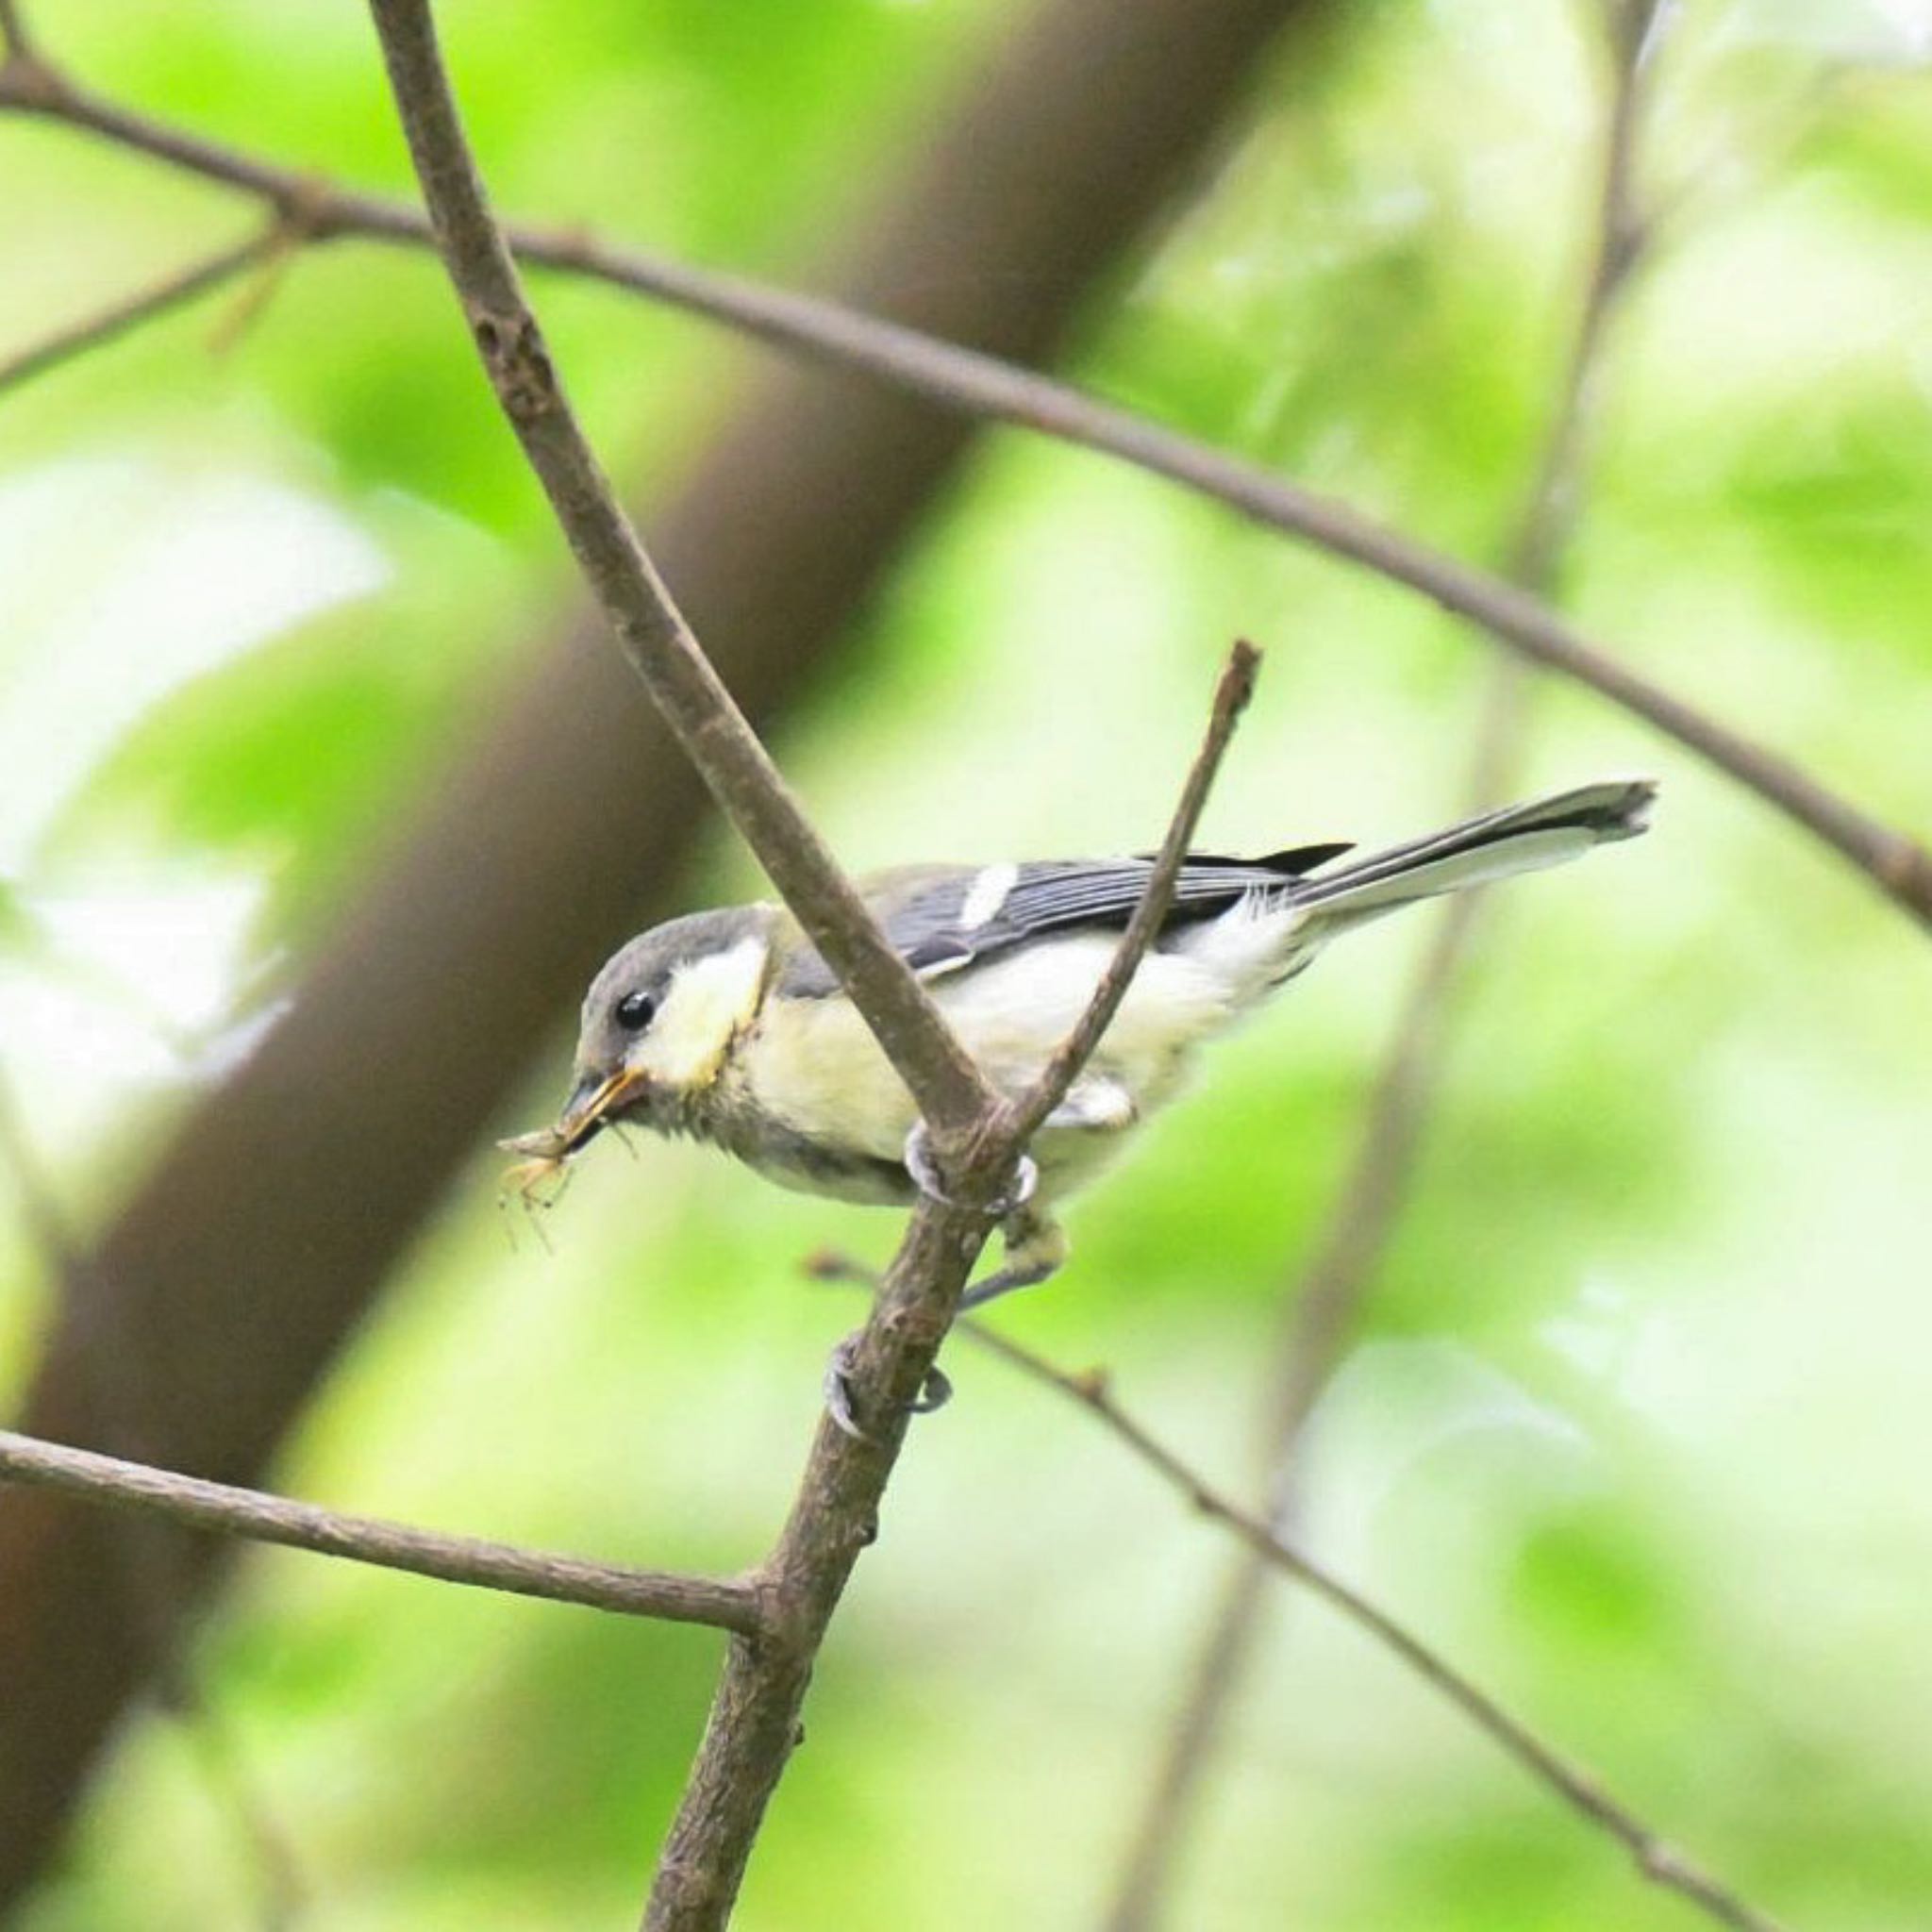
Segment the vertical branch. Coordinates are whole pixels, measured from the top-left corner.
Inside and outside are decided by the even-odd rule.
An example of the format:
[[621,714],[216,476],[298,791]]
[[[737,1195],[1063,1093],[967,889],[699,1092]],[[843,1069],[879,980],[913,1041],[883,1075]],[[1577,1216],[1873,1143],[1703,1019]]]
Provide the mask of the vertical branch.
[[[767,1803],[799,1735],[798,1719],[814,1657],[859,1548],[874,1535],[885,1473],[867,1478],[864,1445],[822,1423],[797,1502],[760,1578],[774,1612],[760,1642],[735,1641],[692,1774],[664,1847],[644,1918],[645,1932],[715,1932],[727,1919]],[[1136,914],[1081,1018],[1029,1094],[986,1125],[995,1163],[1063,1096],[1131,980],[1170,899],[1185,850],[1236,724],[1252,692],[1259,654],[1238,641],[1218,681],[1207,733],[1189,774]],[[924,1270],[941,1272],[954,1299],[965,1274],[942,1244],[928,1209],[922,1210],[880,1290],[874,1329],[929,1320],[913,1297]],[[897,1409],[882,1452],[895,1457],[904,1430],[905,1415]]]
[[[1487,895],[1456,894],[1444,908],[1407,990],[1356,1150],[1311,1259],[1289,1291],[1264,1422],[1268,1521],[1286,1533],[1298,1512],[1300,1442],[1308,1418],[1347,1349],[1407,1194],[1446,1056],[1450,1007]],[[1661,18],[1661,0],[1604,0],[1612,64],[1590,260],[1576,323],[1539,458],[1507,551],[1508,576],[1534,595],[1549,596],[1575,525],[1607,333],[1649,242],[1635,179],[1646,87]],[[1150,1932],[1163,1921],[1182,1854],[1236,1695],[1254,1661],[1266,1599],[1267,1559],[1251,1547],[1236,1559],[1209,1620],[1115,1879],[1104,1922],[1108,1932]],[[1480,810],[1507,790],[1528,735],[1528,675],[1523,661],[1505,658],[1491,668],[1463,789],[1469,810]]]

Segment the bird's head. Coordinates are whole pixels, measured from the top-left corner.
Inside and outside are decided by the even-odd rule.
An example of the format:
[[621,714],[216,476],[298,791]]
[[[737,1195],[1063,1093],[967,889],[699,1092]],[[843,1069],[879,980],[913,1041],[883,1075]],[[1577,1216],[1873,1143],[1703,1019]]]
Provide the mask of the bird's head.
[[757,1016],[769,979],[776,913],[771,907],[756,906],[696,914],[659,925],[628,942],[598,972],[584,1001],[572,1091],[550,1138],[558,1154],[574,1151],[602,1127],[621,1119],[662,1126],[676,1125],[691,1103],[715,1084],[736,1039]]

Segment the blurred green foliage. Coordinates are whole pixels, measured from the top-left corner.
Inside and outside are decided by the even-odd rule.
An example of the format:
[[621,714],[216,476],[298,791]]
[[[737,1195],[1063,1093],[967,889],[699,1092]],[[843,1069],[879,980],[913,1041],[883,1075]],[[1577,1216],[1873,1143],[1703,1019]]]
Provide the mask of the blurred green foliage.
[[[1668,1831],[1795,1924],[1879,1932],[1932,1922],[1927,1182],[1932,1001],[1921,941],[1868,891],[1764,810],[1586,697],[1541,697],[1533,783],[1645,767],[1666,785],[1656,837],[1499,900],[1458,1007],[1452,1073],[1364,1340],[1315,1419],[1310,1537]],[[442,769],[495,665],[567,589],[561,555],[423,258],[342,244],[294,263],[239,343],[211,353],[219,299],[0,401],[0,1051],[75,1211],[98,1214],[354,888],[400,803]],[[1668,217],[1600,375],[1600,436],[1565,598],[1633,658],[1905,824],[1932,824],[1931,24],[1920,6],[1690,0],[1663,60],[1644,182]],[[812,807],[853,863],[1143,845],[1158,832],[1227,636],[1271,646],[1261,696],[1208,815],[1217,843],[1401,835],[1453,810],[1486,649],[1411,598],[1095,459],[998,434],[886,591],[862,640],[782,746]],[[1317,62],[1271,75],[1242,138],[1091,332],[1079,377],[1477,558],[1494,558],[1536,461],[1588,236],[1601,65],[1574,8],[1413,0],[1350,13]],[[743,1904],[747,1932],[1090,1923],[1227,1552],[1084,1422],[962,1351],[957,1408],[922,1427],[834,1638]],[[797,1257],[831,1240],[885,1248],[891,1224],[777,1194],[687,1148],[589,1161],[541,1246],[506,1241],[483,1155],[286,1458],[287,1486],[369,1510],[654,1562],[736,1567],[769,1541],[798,1468],[839,1305],[795,1281]],[[713,1640],[262,1554],[203,1646],[213,1702],[300,1863],[315,1932],[528,1932],[628,1923],[703,1718]],[[465,103],[505,205],[738,267],[796,273],[892,174],[935,102],[1003,27],[1000,6],[467,3],[444,9]],[[1690,1921],[1362,1639],[1286,1596],[1188,1874],[1180,1924],[1374,1932],[1637,1932]],[[1000,1318],[1072,1362],[1106,1359],[1126,1396],[1215,1471],[1246,1479],[1263,1354],[1348,1149],[1420,920],[1309,975],[1076,1217],[1070,1272]],[[197,8],[40,8],[61,56],[96,86],[287,161],[400,189],[405,169],[358,8],[208,0]],[[244,226],[230,200],[51,129],[0,122],[0,354]],[[69,1869],[22,1922],[32,1932],[253,1925],[257,1874],[199,1755],[166,1719],[131,1726]],[[604,444],[641,485],[671,488],[749,352],[608,291],[544,286],[554,342]],[[0,1388],[22,1385],[48,1291],[23,1229],[0,1228]],[[748,890],[747,861],[719,843],[706,893]]]

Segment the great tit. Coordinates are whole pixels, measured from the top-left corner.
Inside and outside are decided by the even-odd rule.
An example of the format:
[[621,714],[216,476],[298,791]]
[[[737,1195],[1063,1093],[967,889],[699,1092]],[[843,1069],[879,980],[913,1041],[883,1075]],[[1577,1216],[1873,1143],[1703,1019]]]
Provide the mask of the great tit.
[[[610,1124],[628,1123],[716,1144],[779,1184],[844,1200],[904,1207],[927,1180],[913,1101],[832,973],[782,908],[759,903],[674,919],[628,941],[597,974],[583,1006],[574,1088],[555,1126],[502,1144],[554,1168]],[[1089,1064],[1036,1137],[1030,1197],[1012,1200],[1001,1220],[1006,1265],[970,1291],[962,1307],[1045,1279],[1066,1257],[1054,1207],[1115,1155],[1135,1126],[1175,1093],[1200,1043],[1228,1027],[1305,967],[1331,938],[1409,903],[1554,864],[1644,830],[1656,786],[1637,780],[1597,783],[1502,809],[1346,864],[1350,843],[1310,843],[1250,860],[1197,854],[1185,864],[1161,930]],[[1085,1008],[1143,891],[1153,861],[1143,858],[894,869],[859,882],[871,910],[995,1089],[1024,1092]]]

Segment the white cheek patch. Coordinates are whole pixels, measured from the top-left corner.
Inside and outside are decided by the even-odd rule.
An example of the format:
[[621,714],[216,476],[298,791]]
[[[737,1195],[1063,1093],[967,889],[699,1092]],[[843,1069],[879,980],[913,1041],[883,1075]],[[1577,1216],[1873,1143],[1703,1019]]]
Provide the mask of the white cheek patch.
[[1007,863],[991,866],[981,871],[974,880],[960,907],[958,924],[962,931],[971,932],[988,924],[998,914],[1018,881],[1019,866]]
[[632,1068],[665,1086],[681,1091],[708,1083],[716,1074],[735,1036],[753,1019],[758,1008],[767,964],[767,947],[761,939],[748,938],[725,951],[691,962],[675,970],[655,1020],[629,1059]]

